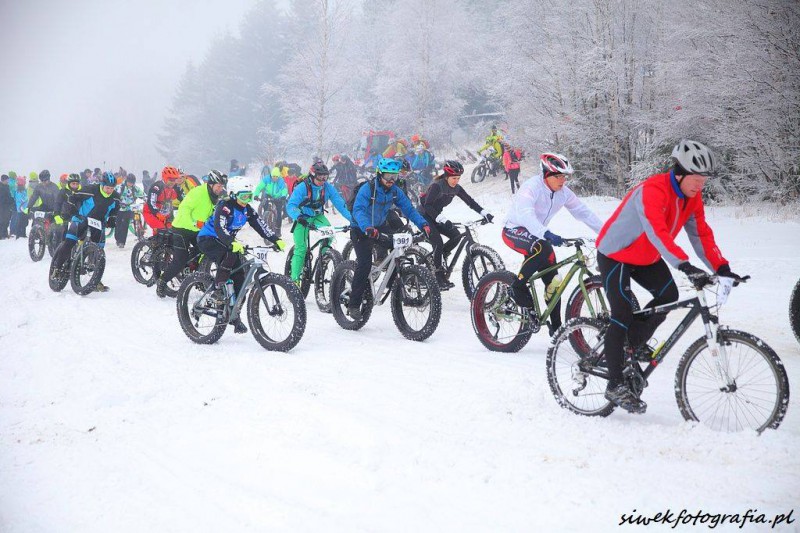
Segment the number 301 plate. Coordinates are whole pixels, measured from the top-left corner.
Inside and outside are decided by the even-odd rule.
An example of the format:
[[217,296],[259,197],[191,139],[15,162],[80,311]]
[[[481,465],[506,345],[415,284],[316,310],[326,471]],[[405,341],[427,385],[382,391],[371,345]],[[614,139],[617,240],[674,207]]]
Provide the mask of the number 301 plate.
[[409,233],[399,233],[393,235],[393,243],[395,248],[400,248],[409,247],[412,242],[412,235]]

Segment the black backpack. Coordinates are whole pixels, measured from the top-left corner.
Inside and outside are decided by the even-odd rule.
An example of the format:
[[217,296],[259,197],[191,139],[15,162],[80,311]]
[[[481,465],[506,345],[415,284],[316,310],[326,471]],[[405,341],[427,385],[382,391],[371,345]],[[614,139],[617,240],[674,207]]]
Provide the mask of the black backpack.
[[[358,193],[362,186],[369,184],[370,188],[370,194],[373,202],[375,198],[375,178],[371,178],[371,179],[358,183],[353,190],[352,195],[350,199],[347,203],[347,207],[351,214],[353,213],[354,205],[356,197]],[[397,195],[396,191],[393,191],[393,202],[397,199]]]

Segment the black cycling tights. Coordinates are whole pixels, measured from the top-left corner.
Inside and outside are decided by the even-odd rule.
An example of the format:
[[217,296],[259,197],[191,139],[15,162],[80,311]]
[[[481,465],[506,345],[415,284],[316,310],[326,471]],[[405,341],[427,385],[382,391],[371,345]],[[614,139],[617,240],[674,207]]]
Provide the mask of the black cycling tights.
[[663,259],[653,264],[644,266],[621,263],[598,253],[598,263],[605,292],[611,309],[611,323],[605,338],[605,350],[610,378],[610,387],[622,381],[623,375],[623,352],[624,342],[627,337],[630,347],[635,348],[647,341],[658,327],[665,319],[666,315],[652,315],[644,320],[633,317],[630,283],[631,278],[652,294],[653,298],[645,307],[653,307],[673,302],[678,299],[679,294],[669,269]]

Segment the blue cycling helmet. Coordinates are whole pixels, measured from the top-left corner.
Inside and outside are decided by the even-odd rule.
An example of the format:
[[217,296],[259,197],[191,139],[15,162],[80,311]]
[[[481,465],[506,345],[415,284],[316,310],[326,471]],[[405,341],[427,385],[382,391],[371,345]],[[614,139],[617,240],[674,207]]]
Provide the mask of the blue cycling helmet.
[[378,163],[376,169],[378,173],[398,174],[402,167],[402,162],[394,159],[386,158],[381,158]]
[[109,171],[107,171],[102,174],[100,181],[100,185],[105,186],[116,186],[116,179],[114,175]]

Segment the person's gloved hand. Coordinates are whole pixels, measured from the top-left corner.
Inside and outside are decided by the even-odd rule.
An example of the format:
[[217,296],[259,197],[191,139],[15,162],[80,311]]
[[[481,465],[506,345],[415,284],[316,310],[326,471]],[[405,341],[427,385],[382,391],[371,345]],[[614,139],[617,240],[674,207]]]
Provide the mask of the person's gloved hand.
[[297,218],[297,222],[302,225],[306,227],[310,227],[310,223],[307,216],[303,215],[302,215]]
[[734,279],[734,286],[738,285],[741,282],[746,282],[750,277],[749,275],[741,276],[731,271],[729,264],[722,264],[717,270],[717,275],[722,277],[726,277]]
[[423,232],[425,233],[428,238],[430,237],[431,229],[429,225],[424,225],[422,228]]
[[167,215],[162,213],[158,213],[157,215],[156,213],[156,218],[162,222],[166,222],[167,220]]
[[701,284],[704,281],[708,279],[709,275],[705,271],[701,269],[696,267],[687,261],[685,261],[679,264],[678,269],[679,270],[686,275],[689,280],[695,285]]
[[28,208],[22,208],[22,213],[27,215],[29,212]]
[[231,251],[235,253],[240,254],[244,253],[244,247],[241,243],[237,241],[233,241],[231,245]]
[[286,245],[285,241],[279,238],[274,243],[276,247],[277,247],[279,251],[283,251],[285,249]]
[[55,215],[54,218],[54,222],[59,225],[63,224],[64,221],[62,217],[58,215]]
[[558,235],[553,233],[548,230],[544,235],[545,239],[550,242],[554,246],[562,246],[564,241],[562,237]]
[[110,229],[112,229],[116,227],[116,219],[115,217],[111,217],[107,219],[106,223],[106,227]]
[[494,218],[494,216],[486,210],[485,209],[480,212],[481,216],[483,216],[485,223],[492,223]]
[[373,227],[367,227],[365,231],[366,236],[371,239],[378,239],[379,237],[379,232],[377,228]]

